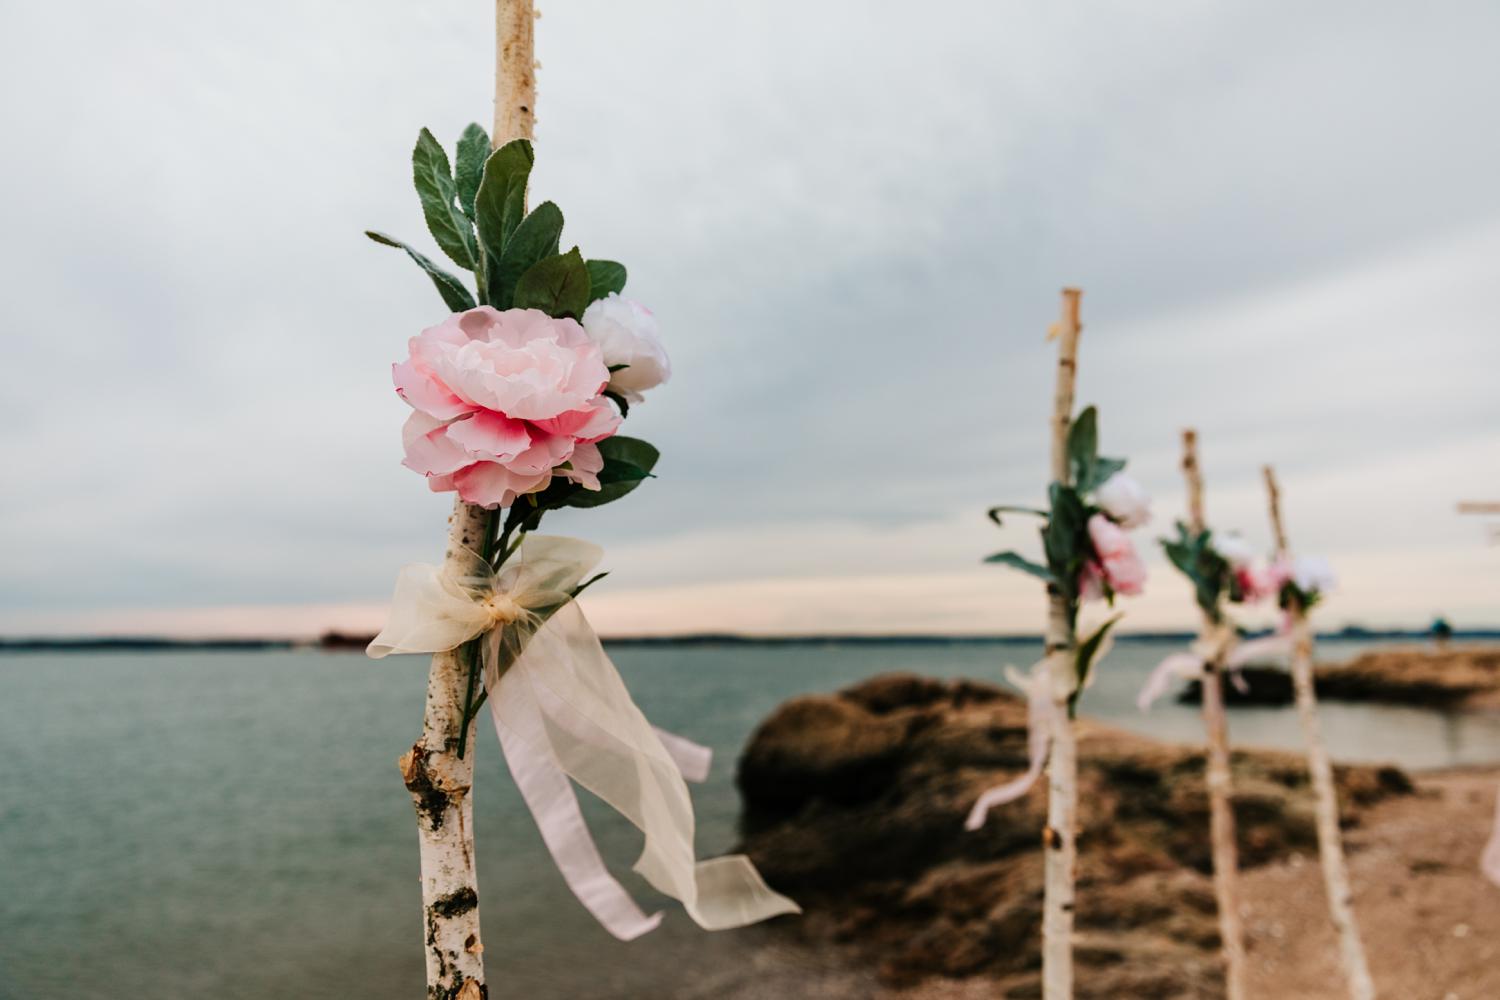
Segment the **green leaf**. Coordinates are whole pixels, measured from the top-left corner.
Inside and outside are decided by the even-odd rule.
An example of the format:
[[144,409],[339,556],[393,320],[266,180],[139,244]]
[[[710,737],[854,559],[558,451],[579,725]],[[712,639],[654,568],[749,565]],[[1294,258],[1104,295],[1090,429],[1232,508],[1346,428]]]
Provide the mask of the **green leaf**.
[[403,250],[428,274],[448,308],[455,313],[475,308],[475,301],[463,283],[453,275],[443,270],[426,257],[405,243],[381,233],[373,231],[366,231],[365,235],[374,241],[383,245]]
[[1078,582],[1087,554],[1091,551],[1087,533],[1088,511],[1075,488],[1054,482],[1050,488],[1051,513],[1042,531],[1043,543],[1048,565],[1059,593],[1072,604],[1076,604],[1078,596]]
[[555,318],[581,316],[589,301],[589,275],[577,247],[566,253],[545,258],[527,269],[517,281],[512,299],[512,308],[536,308]]
[[1068,700],[1069,718],[1074,717],[1076,704],[1088,680],[1093,663],[1108,633],[1121,619],[1124,615],[1115,615],[1104,622],[1089,636],[1080,643],[1076,651],[1075,662],[1076,684]]
[[534,153],[529,140],[517,139],[492,152],[485,161],[480,184],[475,199],[475,219],[480,245],[490,261],[500,261],[506,243],[523,219],[527,184],[534,159]]
[[579,508],[596,507],[616,500],[634,490],[644,479],[649,478],[659,457],[658,449],[643,440],[617,435],[599,442],[599,448],[605,460],[604,468],[599,475],[601,490],[592,491],[581,488],[567,500],[567,505]]
[[429,230],[440,248],[461,268],[472,271],[477,267],[477,245],[468,219],[456,205],[457,191],[445,150],[425,127],[420,132],[412,156],[414,182]]
[[1097,456],[1097,411],[1092,405],[1083,410],[1073,422],[1068,433],[1066,445],[1071,481],[1082,492],[1087,492],[1087,485],[1093,474],[1092,470]]
[[555,203],[548,201],[540,205],[523,219],[507,241],[499,258],[490,257],[490,271],[488,277],[489,303],[498,309],[510,308],[515,296],[515,290],[520,277],[535,265],[546,258],[558,255],[559,242],[564,222],[561,211]]
[[990,508],[987,512],[987,517],[997,525],[1004,526],[1000,515],[1006,513],[1022,513],[1044,518],[1048,516],[1046,511],[1038,509],[1019,506],[1001,505]]
[[485,131],[480,125],[472,123],[466,127],[457,143],[454,165],[455,185],[460,209],[471,222],[476,218],[475,200],[482,178],[485,161],[489,153],[489,139]]
[[1055,579],[1048,568],[1027,559],[1015,552],[1008,550],[991,555],[983,559],[985,563],[1005,565],[1036,577],[1049,584],[1054,583]]
[[590,280],[590,302],[606,297],[610,293],[621,293],[625,287],[627,276],[626,268],[622,264],[607,260],[588,260],[586,264]]
[[1228,562],[1212,548],[1212,533],[1207,530],[1196,533],[1180,520],[1176,525],[1178,535],[1176,539],[1164,538],[1160,540],[1164,551],[1173,565],[1194,584],[1195,598],[1201,609],[1216,623],[1222,619],[1219,601],[1228,588],[1232,574]]
[[1124,469],[1126,465],[1125,460],[1097,456],[1093,465],[1090,469],[1086,479],[1078,484],[1079,491],[1085,494],[1090,493],[1099,488],[1114,475]]

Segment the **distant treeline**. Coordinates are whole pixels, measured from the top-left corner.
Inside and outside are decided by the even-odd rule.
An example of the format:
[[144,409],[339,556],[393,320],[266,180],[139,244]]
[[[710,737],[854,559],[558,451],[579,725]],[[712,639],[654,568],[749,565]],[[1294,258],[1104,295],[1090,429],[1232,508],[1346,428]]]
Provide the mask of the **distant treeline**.
[[[373,637],[330,632],[316,640],[268,639],[177,639],[165,637],[88,637],[0,639],[0,653],[121,651],[133,652],[212,650],[225,651],[249,651],[315,648],[338,650],[362,650]],[[751,636],[728,633],[706,633],[676,636],[606,637],[605,643],[612,646],[725,646],[927,645],[931,646],[1017,644],[1039,644],[1040,634],[946,635],[863,635]],[[1337,631],[1321,633],[1319,639],[1354,641],[1421,641],[1431,639],[1431,630],[1381,629],[1347,626]],[[1182,631],[1120,633],[1115,640],[1124,643],[1193,641],[1195,633]],[[1452,639],[1500,640],[1500,628],[1454,629]]]

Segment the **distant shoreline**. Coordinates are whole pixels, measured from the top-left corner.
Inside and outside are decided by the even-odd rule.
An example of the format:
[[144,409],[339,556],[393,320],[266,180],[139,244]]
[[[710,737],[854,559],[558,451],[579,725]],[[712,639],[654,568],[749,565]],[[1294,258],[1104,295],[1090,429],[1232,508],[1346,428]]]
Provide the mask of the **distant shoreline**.
[[[109,636],[0,638],[0,653],[211,651],[263,651],[318,648],[333,650],[361,650],[371,637],[331,633],[317,639],[278,639],[135,637]],[[606,636],[602,641],[613,647],[710,646],[738,645],[747,646],[902,645],[930,646],[1035,644],[1042,640],[1039,634],[941,635],[928,634],[896,635],[843,634],[762,636],[731,633],[705,633],[667,636]],[[1320,640],[1349,641],[1430,641],[1432,636],[1427,630],[1345,628],[1317,635]],[[1191,642],[1196,634],[1186,631],[1139,631],[1119,634],[1116,640],[1123,643],[1176,641]],[[1456,629],[1451,638],[1458,640],[1500,640],[1500,628]]]

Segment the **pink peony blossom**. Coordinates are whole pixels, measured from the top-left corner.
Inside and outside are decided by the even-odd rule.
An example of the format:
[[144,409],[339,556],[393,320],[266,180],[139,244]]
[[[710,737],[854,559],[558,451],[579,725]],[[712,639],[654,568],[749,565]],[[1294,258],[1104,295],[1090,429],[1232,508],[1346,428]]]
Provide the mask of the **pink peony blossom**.
[[[1086,526],[1098,560],[1097,569],[1114,592],[1127,596],[1139,595],[1143,590],[1147,571],[1126,531],[1102,514],[1094,514]],[[1081,586],[1088,583],[1089,568],[1087,564]]]
[[410,359],[392,367],[396,391],[414,410],[403,429],[404,465],[426,476],[432,491],[457,491],[464,501],[492,508],[511,505],[518,496],[544,489],[556,474],[591,489],[599,489],[597,475],[604,463],[595,443],[616,433],[621,418],[601,394],[610,379],[600,350],[574,319],[553,319],[534,309],[497,310],[483,306],[453,315],[409,341]]
[[1276,572],[1273,566],[1248,564],[1234,570],[1236,579],[1245,603],[1254,603],[1278,597],[1281,588],[1282,579]]

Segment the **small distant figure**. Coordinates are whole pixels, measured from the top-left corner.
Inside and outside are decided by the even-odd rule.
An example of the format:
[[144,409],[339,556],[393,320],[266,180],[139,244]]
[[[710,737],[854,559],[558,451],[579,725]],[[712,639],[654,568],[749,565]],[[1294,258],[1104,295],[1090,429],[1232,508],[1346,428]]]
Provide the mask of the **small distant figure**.
[[1433,620],[1430,631],[1437,649],[1441,652],[1447,650],[1453,634],[1453,629],[1450,623],[1440,615]]

